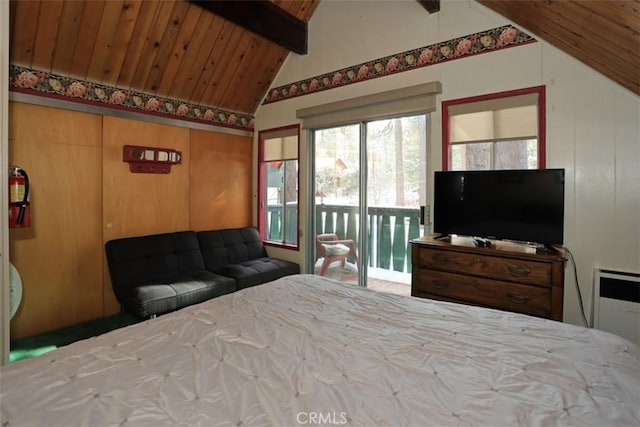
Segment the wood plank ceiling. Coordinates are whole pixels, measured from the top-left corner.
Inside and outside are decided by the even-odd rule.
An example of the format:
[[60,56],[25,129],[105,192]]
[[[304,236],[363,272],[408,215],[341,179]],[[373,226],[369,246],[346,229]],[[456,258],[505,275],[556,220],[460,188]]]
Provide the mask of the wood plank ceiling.
[[[11,0],[11,17],[10,63],[14,65],[144,93],[243,113],[254,114],[289,52],[286,48],[251,32],[186,0]],[[522,0],[516,1],[478,0],[483,4],[594,68],[635,93],[640,95],[639,0],[586,1],[582,0]],[[305,23],[310,20],[320,0],[271,0],[274,4]],[[435,0],[417,0],[430,12],[437,12],[440,3]]]
[[[12,0],[10,9],[11,17],[10,63],[14,65],[139,92],[245,113],[254,113],[289,52],[283,47],[205,10],[199,6],[183,0],[144,1],[139,0]],[[273,0],[274,4],[305,23],[310,19],[320,0],[301,0],[293,1]]]
[[507,18],[608,77],[636,94],[640,94],[640,0],[602,0],[598,1],[576,0],[521,0],[515,1],[493,0],[477,0],[482,4]]

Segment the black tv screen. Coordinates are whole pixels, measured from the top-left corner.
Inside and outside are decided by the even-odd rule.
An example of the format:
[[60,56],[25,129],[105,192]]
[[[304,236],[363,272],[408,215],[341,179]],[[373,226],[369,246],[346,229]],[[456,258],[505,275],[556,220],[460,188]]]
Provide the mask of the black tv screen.
[[549,244],[563,244],[564,203],[564,169],[541,169],[535,170],[448,171],[434,173],[434,231],[438,233]]

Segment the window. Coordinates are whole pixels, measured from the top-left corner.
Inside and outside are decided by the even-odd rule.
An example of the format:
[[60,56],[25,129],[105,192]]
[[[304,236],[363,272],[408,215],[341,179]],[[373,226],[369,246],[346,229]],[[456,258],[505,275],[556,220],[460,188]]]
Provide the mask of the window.
[[443,170],[528,169],[543,169],[545,165],[545,90],[544,86],[443,102]]
[[259,208],[259,228],[262,238],[267,243],[298,248],[298,229],[299,149],[299,139],[300,129],[299,124],[285,127],[263,131],[259,132],[259,178],[258,182],[259,196],[258,204]]

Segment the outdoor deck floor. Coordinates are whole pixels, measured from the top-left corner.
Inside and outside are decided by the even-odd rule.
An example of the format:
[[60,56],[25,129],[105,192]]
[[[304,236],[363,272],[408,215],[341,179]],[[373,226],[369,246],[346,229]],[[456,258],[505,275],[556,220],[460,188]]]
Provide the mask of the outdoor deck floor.
[[[387,270],[376,268],[369,268],[367,282],[367,287],[373,290],[409,296],[411,293],[410,274],[394,272]],[[354,264],[347,262],[344,268],[339,262],[335,262],[326,270],[325,277],[344,282],[357,284],[358,276],[357,268]],[[319,274],[319,263],[316,267],[316,274]]]

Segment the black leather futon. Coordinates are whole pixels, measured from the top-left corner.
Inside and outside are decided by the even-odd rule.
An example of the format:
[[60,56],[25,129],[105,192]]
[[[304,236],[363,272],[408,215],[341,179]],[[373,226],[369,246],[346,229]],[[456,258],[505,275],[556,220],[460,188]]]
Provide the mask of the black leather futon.
[[268,257],[258,231],[254,226],[234,229],[203,231],[185,231],[116,239],[106,243],[105,248],[113,289],[117,299],[124,309],[141,317],[146,318],[172,311],[247,287],[271,281],[286,275],[299,273],[299,266],[295,263]]

